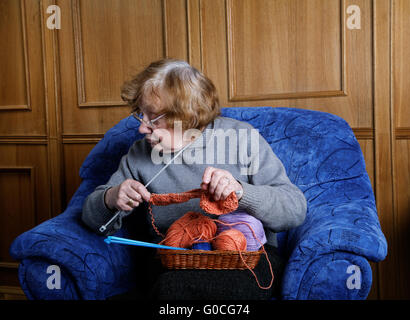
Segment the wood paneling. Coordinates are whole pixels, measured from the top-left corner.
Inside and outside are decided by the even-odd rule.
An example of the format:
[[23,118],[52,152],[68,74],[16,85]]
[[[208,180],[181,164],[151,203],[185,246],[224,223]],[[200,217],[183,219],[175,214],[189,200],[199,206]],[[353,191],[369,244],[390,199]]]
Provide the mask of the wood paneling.
[[391,248],[397,258],[395,278],[397,279],[397,287],[394,288],[394,296],[403,299],[409,299],[410,295],[410,276],[408,271],[410,270],[410,239],[409,235],[410,227],[410,118],[410,94],[409,90],[410,84],[410,69],[409,65],[410,55],[410,36],[409,32],[410,24],[410,2],[405,0],[393,0],[391,9],[392,19],[392,43],[391,47],[392,67],[392,128],[394,141],[392,145],[393,164],[392,168],[394,183],[394,220],[392,221],[394,225],[395,242]]
[[[392,63],[393,71],[393,97],[395,120],[395,128],[406,129],[408,134],[410,131],[410,90],[407,89],[410,88],[410,61],[410,21],[409,17],[410,13],[410,1],[406,0],[393,0],[393,18],[394,22],[393,29]],[[409,134],[406,138],[410,138]]]
[[[215,83],[219,90],[221,103],[226,106],[272,106],[297,107],[328,112],[341,116],[354,128],[371,128],[373,124],[372,70],[372,5],[370,0],[353,1],[362,9],[362,28],[358,30],[345,30],[344,13],[351,1],[302,0],[288,1],[263,1],[237,0],[229,1],[210,0],[199,2],[199,17],[198,21],[201,37],[201,68]],[[267,19],[267,14],[273,18]]]
[[[0,86],[0,93],[1,101],[0,110],[30,110],[29,73],[27,43],[27,35],[25,19],[25,6],[24,2],[9,1],[2,1],[0,11],[1,16],[0,23],[0,45],[4,50],[0,50],[0,68],[4,74],[12,75],[9,79]],[[14,64],[9,63],[14,60]]]
[[81,183],[81,179],[79,175],[80,168],[83,162],[89,153],[95,145],[95,143],[90,143],[90,140],[85,140],[81,141],[77,140],[65,140],[64,145],[64,161],[65,183],[65,204],[69,204],[68,203]]
[[0,194],[6,199],[10,199],[10,201],[2,201],[0,205],[0,266],[5,263],[13,262],[8,252],[9,245],[15,237],[36,225],[35,206],[36,195],[35,194],[35,171],[33,167],[0,167]]
[[[373,135],[368,132],[362,132],[365,130],[355,130],[355,134],[358,140],[361,147],[366,165],[366,170],[369,176],[373,190],[375,189],[374,164],[374,142]],[[373,283],[368,297],[369,300],[375,300],[379,298],[379,290],[378,285],[379,287],[378,274],[378,263],[370,262],[372,270]]]
[[[167,41],[175,40],[166,36],[164,19],[167,15],[162,1],[154,0],[135,1],[131,0],[117,1],[63,1],[58,1],[61,10],[71,14],[63,22],[59,37],[61,81],[61,85],[65,90],[61,92],[62,100],[63,134],[76,134],[103,133],[115,122],[127,115],[129,109],[120,98],[120,85],[129,77],[154,60],[166,56]],[[86,117],[88,121],[80,121]]]
[[[86,156],[107,130],[130,112],[120,98],[120,84],[151,62],[166,56],[184,59],[205,73],[216,85],[222,106],[254,106],[293,107],[328,112],[344,118],[354,130],[364,154],[367,170],[375,193],[381,224],[389,245],[388,258],[380,264],[372,263],[373,286],[368,299],[410,298],[408,270],[410,266],[409,229],[409,196],[410,83],[409,59],[410,55],[410,2],[406,0],[2,0],[0,4],[0,179],[1,210],[0,281],[0,295],[16,294],[9,286],[17,286],[16,269],[6,250],[15,235],[63,211],[80,183],[79,169]],[[50,30],[46,27],[47,7],[56,3],[62,10],[61,30]],[[350,30],[346,27],[347,9],[351,5],[358,5],[361,11],[361,30]],[[11,213],[15,219],[9,223]]]
[[40,1],[36,0],[15,1],[11,0],[0,1],[0,68],[1,72],[0,101],[0,136],[46,136],[45,93],[45,87],[43,73],[42,44],[40,14]]
[[410,211],[410,140],[408,136],[408,139],[396,140],[395,165],[395,205],[397,217],[396,219],[397,247],[395,249],[399,257],[399,261],[397,273],[399,285],[396,295],[401,298],[406,298],[410,297],[409,275],[410,265]]
[[[107,1],[93,0],[85,1],[73,0],[72,4],[73,24],[73,35],[75,47],[76,74],[78,98],[78,106],[83,107],[113,105],[126,105],[119,97],[119,88],[123,82],[130,66],[135,65],[142,61],[148,61],[154,57],[161,57],[165,55],[164,11],[160,1],[156,0],[142,1],[137,2],[132,0],[114,1]],[[150,33],[150,37],[145,36]]]
[[13,143],[2,144],[0,141],[0,193],[1,197],[0,206],[0,287],[4,285],[9,286],[14,286],[18,285],[17,276],[17,262],[12,259],[9,254],[9,247],[13,239],[19,235],[51,217],[50,207],[51,197],[48,168],[47,164],[47,145],[43,144],[37,145],[32,143],[27,144],[20,140],[18,143]]
[[391,83],[391,60],[390,51],[391,9],[389,1],[377,0],[374,3],[374,12],[373,21],[374,31],[373,35],[374,39],[374,45],[373,49],[374,59],[374,107],[375,117],[374,121],[375,133],[375,170],[376,184],[374,189],[375,193],[380,222],[388,243],[388,255],[386,259],[378,265],[379,271],[379,289],[381,298],[392,298],[396,296],[396,290],[398,286],[398,277],[390,276],[397,271],[399,260],[395,249],[397,245],[395,229],[396,229],[395,214],[393,204],[392,148],[392,136],[391,127],[392,121],[390,85]]
[[[318,0],[301,1],[297,0],[281,0],[277,1],[263,0],[250,1],[246,0],[236,1],[228,0],[226,4],[228,73],[229,77],[229,101],[240,101],[282,99],[301,97],[317,97],[345,95],[344,42],[344,19],[342,1],[339,6],[334,1]],[[326,27],[326,32],[321,31]]]
[[[33,200],[26,204],[31,207],[31,203],[35,203],[34,210],[27,210],[27,215],[37,224],[50,218],[51,214],[49,205],[51,196],[49,180],[49,173],[47,157],[47,145],[26,144],[24,141],[17,144],[3,144],[0,142],[0,171],[2,179],[9,178],[6,182],[3,180],[3,186],[6,188],[8,181],[14,183],[10,185],[17,189],[12,191],[8,190],[10,197],[3,198],[4,193],[0,193],[2,198],[2,203],[8,202],[11,203],[19,203],[21,195],[17,186],[21,183],[21,188],[26,188],[29,179],[34,191],[35,196]],[[28,230],[31,226],[22,224],[21,228]],[[24,210],[23,211],[13,214],[24,214]],[[2,215],[11,210],[6,211],[1,211]],[[36,191],[41,190],[41,192]]]

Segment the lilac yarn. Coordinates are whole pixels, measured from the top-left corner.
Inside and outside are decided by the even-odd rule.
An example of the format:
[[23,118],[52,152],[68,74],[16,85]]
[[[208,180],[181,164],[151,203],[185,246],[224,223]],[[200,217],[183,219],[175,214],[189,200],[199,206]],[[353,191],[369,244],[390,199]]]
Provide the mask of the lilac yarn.
[[267,242],[266,236],[263,227],[262,223],[257,219],[249,214],[245,211],[238,210],[227,214],[221,215],[219,218],[220,221],[231,224],[238,222],[245,222],[249,224],[252,228],[256,236],[259,240],[255,239],[252,232],[249,227],[245,224],[238,224],[234,226],[227,226],[217,223],[217,234],[229,229],[233,228],[241,231],[244,235],[247,241],[247,251],[256,251],[260,249],[261,243],[264,244]]

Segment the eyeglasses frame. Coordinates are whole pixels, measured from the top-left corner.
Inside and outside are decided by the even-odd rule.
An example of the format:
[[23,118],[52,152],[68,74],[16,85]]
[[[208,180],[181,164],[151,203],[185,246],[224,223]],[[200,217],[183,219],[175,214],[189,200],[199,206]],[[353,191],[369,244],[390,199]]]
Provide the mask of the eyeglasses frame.
[[136,112],[132,112],[131,115],[136,119],[142,123],[144,123],[147,127],[151,129],[155,129],[156,127],[155,122],[159,120],[160,119],[166,115],[164,114],[162,114],[155,118],[151,120],[147,121],[140,117]]

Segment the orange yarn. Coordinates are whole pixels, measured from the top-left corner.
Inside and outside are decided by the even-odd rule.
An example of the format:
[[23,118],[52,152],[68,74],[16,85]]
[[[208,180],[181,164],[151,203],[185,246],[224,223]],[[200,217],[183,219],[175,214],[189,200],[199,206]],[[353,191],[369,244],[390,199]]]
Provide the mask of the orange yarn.
[[200,240],[204,240],[208,242],[213,238],[217,230],[217,226],[212,220],[205,216],[197,212],[189,211],[185,215],[174,222],[167,231],[165,239],[162,241],[165,245],[170,246],[186,248],[190,248],[192,244]]
[[[265,249],[261,241],[257,237],[251,226],[247,223],[242,221],[230,224],[214,219],[209,218],[199,213],[191,211],[187,213],[173,223],[167,231],[166,236],[159,232],[155,225],[151,205],[157,205],[164,206],[169,204],[185,202],[193,198],[200,198],[200,206],[205,212],[218,215],[229,213],[237,209],[238,205],[238,200],[234,191],[225,200],[213,201],[208,192],[201,189],[194,189],[189,191],[181,193],[157,194],[151,194],[148,210],[151,216],[152,225],[157,234],[165,238],[159,243],[171,246],[187,248],[191,247],[193,243],[203,240],[208,242],[212,241],[215,248],[222,250],[233,250],[238,252],[244,264],[254,276],[258,285],[262,289],[268,289],[273,285],[274,276],[271,264]],[[248,266],[243,257],[241,251],[246,251],[246,238],[239,230],[231,228],[215,236],[217,229],[215,222],[232,227],[233,226],[241,223],[247,225],[250,229],[254,237],[259,242],[268,262],[272,278],[268,287],[262,287],[259,282],[257,277],[253,270]]]
[[247,243],[246,239],[242,232],[236,229],[230,229],[222,232],[216,236],[212,243],[213,248],[220,250],[245,251],[246,251]]

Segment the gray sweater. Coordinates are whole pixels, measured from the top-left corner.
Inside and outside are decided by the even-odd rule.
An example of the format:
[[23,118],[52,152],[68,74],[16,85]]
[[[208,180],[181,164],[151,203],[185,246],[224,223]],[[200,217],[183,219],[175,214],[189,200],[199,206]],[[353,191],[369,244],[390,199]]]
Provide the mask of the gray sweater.
[[[201,135],[160,174],[147,188],[150,193],[174,193],[199,188],[205,168],[210,166],[227,170],[242,184],[244,192],[239,202],[239,209],[244,210],[261,221],[264,227],[268,243],[277,247],[276,233],[296,227],[304,221],[307,209],[307,202],[301,190],[289,180],[283,165],[264,138],[248,123],[224,117],[218,117],[208,125]],[[153,153],[150,145],[144,138],[134,142],[127,154],[122,157],[118,170],[114,173],[106,184],[98,186],[87,198],[84,203],[82,217],[83,222],[100,235],[99,227],[109,221],[115,212],[106,207],[104,200],[105,193],[109,188],[120,184],[127,179],[134,179],[145,185],[177,152],[168,154]],[[163,235],[172,223],[189,211],[203,212],[199,205],[199,199],[193,199],[184,203],[152,207],[156,225]],[[139,209],[139,207],[130,212],[121,212],[117,220],[110,224],[103,234],[107,235],[112,234],[122,227],[122,218]],[[159,241],[152,227],[149,232],[152,236],[153,241]],[[146,217],[150,222],[150,216],[147,212]],[[212,219],[218,217],[209,215]]]

